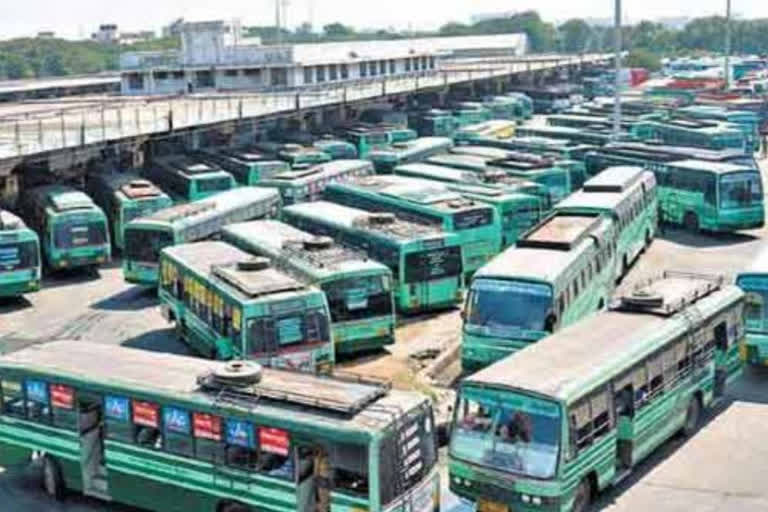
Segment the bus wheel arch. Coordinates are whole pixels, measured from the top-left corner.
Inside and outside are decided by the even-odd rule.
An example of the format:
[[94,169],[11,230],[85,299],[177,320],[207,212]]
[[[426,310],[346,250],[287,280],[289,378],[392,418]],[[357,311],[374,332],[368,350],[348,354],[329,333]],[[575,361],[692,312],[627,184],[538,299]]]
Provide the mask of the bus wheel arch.
[[691,437],[696,431],[700,423],[702,408],[702,397],[701,392],[697,391],[691,395],[686,412],[684,423],[681,432],[684,437]]
[[575,491],[571,512],[586,512],[589,508],[598,488],[598,481],[596,472],[592,471],[583,477]]
[[238,502],[228,501],[223,501],[225,502],[220,502],[216,508],[216,512],[253,512],[251,508],[243,504]]
[[692,211],[687,211],[683,218],[683,224],[686,230],[692,233],[698,233],[700,229],[699,219],[696,213]]
[[63,500],[66,490],[66,486],[60,464],[55,458],[45,453],[42,458],[41,484],[44,491],[48,496],[58,501]]

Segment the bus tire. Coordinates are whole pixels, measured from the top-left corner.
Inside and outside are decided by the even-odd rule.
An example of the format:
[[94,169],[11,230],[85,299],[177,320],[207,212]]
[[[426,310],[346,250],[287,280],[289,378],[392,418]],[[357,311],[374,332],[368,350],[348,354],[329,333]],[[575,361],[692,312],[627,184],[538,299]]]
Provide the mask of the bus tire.
[[698,427],[701,414],[701,402],[698,396],[695,395],[691,397],[686,413],[685,421],[681,430],[682,435],[687,438],[693,436]]
[[644,244],[643,251],[647,250],[651,245],[653,241],[653,237],[650,230],[646,230],[645,235],[645,240]]
[[49,455],[43,456],[41,480],[42,488],[47,495],[57,501],[63,500],[66,488],[62,473],[61,468],[57,461]]
[[698,216],[692,212],[687,212],[684,217],[683,224],[686,230],[694,234],[698,233],[700,229]]
[[579,484],[575,493],[571,512],[586,512],[590,506],[592,490],[590,482],[588,478],[584,478]]
[[251,512],[251,509],[247,506],[239,503],[233,502],[227,502],[220,504],[217,508],[217,512]]

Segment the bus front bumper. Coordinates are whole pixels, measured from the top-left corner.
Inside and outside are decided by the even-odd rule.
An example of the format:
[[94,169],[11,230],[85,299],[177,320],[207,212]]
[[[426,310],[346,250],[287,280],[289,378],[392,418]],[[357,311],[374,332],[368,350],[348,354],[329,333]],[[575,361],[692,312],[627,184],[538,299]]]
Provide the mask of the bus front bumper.
[[123,262],[123,268],[124,278],[126,282],[133,284],[148,286],[157,286],[159,279],[158,265],[154,264],[149,264],[133,262]]
[[746,342],[742,345],[741,350],[742,359],[746,363],[754,365],[768,366],[768,335],[747,333]]
[[357,322],[344,322],[333,325],[333,336],[335,348],[337,354],[348,354],[372,350],[395,343],[394,321],[393,317],[382,319]]
[[478,371],[528,346],[534,340],[519,340],[477,336],[464,332],[462,336],[461,353],[462,368],[464,372],[473,372]]
[[726,212],[721,212],[718,217],[716,226],[714,231],[725,232],[762,228],[765,224],[765,216],[762,204],[759,208],[755,208],[751,210],[730,214]]
[[0,277],[0,297],[13,297],[37,291],[40,289],[40,278],[36,275],[30,276],[25,270],[23,274],[15,273],[13,275]]

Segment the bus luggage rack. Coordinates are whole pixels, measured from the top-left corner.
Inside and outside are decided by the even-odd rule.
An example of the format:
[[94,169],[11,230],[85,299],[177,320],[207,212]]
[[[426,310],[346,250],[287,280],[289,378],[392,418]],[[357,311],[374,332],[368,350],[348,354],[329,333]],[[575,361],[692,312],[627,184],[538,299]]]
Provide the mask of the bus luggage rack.
[[215,394],[215,401],[249,409],[257,407],[262,399],[277,401],[350,415],[358,413],[372,403],[389,393],[391,386],[388,382],[336,373],[331,377],[310,375],[286,371],[264,369],[264,376],[260,382],[245,387],[225,384],[211,372],[198,376],[197,383],[202,392]]
[[669,316],[685,310],[702,298],[721,288],[725,281],[724,276],[680,271],[664,271],[661,275],[637,284],[629,295],[620,296],[612,305],[612,309],[648,312],[665,316]]
[[304,285],[294,279],[290,276],[268,267],[262,268],[248,267],[249,261],[226,265],[218,264],[211,265],[211,274],[239,290],[250,297],[255,297],[277,293],[304,289]]
[[203,202],[198,202],[180,205],[160,211],[149,217],[156,220],[172,222],[185,218],[195,216],[207,211],[213,210],[217,207],[215,201],[207,201]]
[[292,258],[306,261],[319,268],[335,268],[341,263],[357,260],[367,261],[369,259],[367,253],[342,246],[335,242],[329,247],[309,250],[305,248],[304,240],[296,240],[294,241],[288,241],[282,245],[281,252],[285,255],[276,259],[276,263],[282,267],[285,266],[281,260]]
[[522,248],[541,248],[568,251],[593,234],[595,230],[603,220],[602,216],[596,214],[592,215],[583,213],[573,214],[562,212],[553,212],[536,224],[521,236],[516,245]]

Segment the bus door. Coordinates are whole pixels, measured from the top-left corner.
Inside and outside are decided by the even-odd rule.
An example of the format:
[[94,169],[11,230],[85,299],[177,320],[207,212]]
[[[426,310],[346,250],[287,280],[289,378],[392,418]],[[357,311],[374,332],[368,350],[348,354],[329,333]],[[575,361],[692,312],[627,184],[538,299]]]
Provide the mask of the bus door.
[[78,420],[80,439],[81,468],[84,494],[99,497],[105,499],[109,499],[107,475],[104,452],[103,402],[99,396],[80,392],[78,396]]

